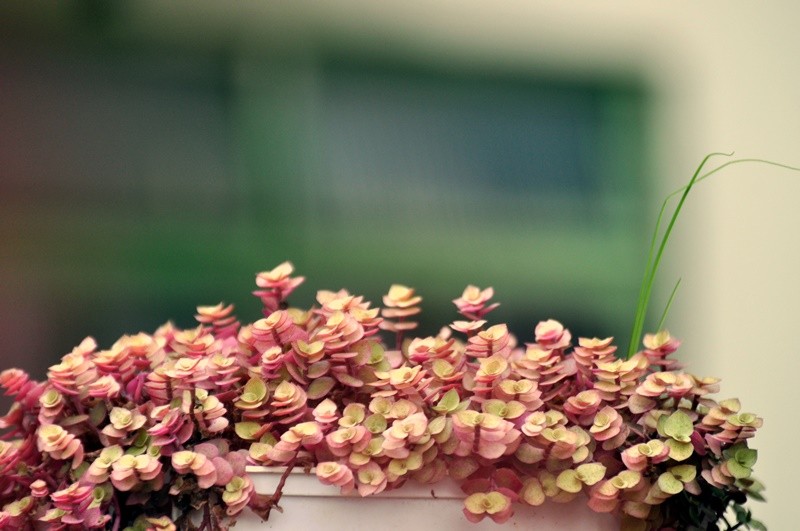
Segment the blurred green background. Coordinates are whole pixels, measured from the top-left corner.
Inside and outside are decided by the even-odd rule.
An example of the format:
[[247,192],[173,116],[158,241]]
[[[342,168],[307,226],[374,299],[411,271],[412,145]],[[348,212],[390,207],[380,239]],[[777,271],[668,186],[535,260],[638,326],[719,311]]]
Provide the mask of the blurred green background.
[[422,333],[432,333],[456,317],[452,301],[468,283],[493,287],[502,306],[490,317],[508,323],[521,340],[531,341],[536,321],[554,317],[582,336],[616,335],[624,348],[632,318],[652,214],[648,180],[649,89],[636,72],[590,72],[504,60],[503,54],[479,60],[453,60],[447,46],[412,47],[386,39],[378,32],[357,37],[319,25],[303,26],[303,12],[284,6],[277,17],[243,17],[236,26],[189,8],[162,18],[150,3],[77,2],[48,7],[12,2],[0,7],[5,29],[0,40],[0,198],[2,366],[22,365],[38,376],[88,334],[106,347],[124,332],[151,331],[167,320],[191,327],[195,305],[233,302],[246,323],[260,317],[258,300],[250,295],[256,273],[289,259],[308,280],[291,302],[310,306],[316,289],[345,287],[377,303],[392,282],[414,286],[424,298]]

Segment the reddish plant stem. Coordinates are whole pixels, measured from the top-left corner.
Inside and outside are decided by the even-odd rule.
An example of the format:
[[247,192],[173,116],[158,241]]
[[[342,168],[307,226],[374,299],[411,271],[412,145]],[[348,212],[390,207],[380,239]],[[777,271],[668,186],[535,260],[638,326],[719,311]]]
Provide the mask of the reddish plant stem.
[[[210,529],[218,529],[219,527],[219,521],[214,511],[210,511]],[[220,502],[219,498],[215,498],[217,504],[218,503]]]
[[480,425],[476,425],[475,427],[473,445],[473,450],[472,448],[473,453],[478,453],[479,449],[481,431],[481,427]]
[[577,379],[578,387],[582,390],[586,390],[591,388],[590,380],[587,376],[580,368],[577,372]]
[[696,411],[699,404],[700,397],[699,395],[695,395],[692,400],[691,410]]
[[396,333],[396,340],[395,345],[396,345],[395,349],[402,352],[403,331],[398,330]]
[[[83,405],[79,396],[73,396],[72,401],[78,415],[86,415],[86,411]],[[90,417],[84,424],[89,426],[93,433],[97,436],[98,440],[103,441],[103,435],[96,425],[95,426]]]
[[204,505],[203,521],[199,531],[202,531],[206,529],[213,529],[210,516],[210,511],[209,502]]
[[115,517],[114,522],[112,526],[112,531],[118,531],[121,524],[121,512],[120,508],[119,501],[116,495],[113,495],[112,498],[115,511]]
[[273,329],[272,327],[271,332],[272,338],[276,345],[281,347],[283,353],[287,351],[283,350],[284,345],[282,344],[281,339],[274,327]]
[[544,455],[543,453],[542,461],[546,463],[547,460],[549,459],[552,452],[553,445],[551,444],[544,449]]
[[277,506],[282,496],[282,491],[289,476],[296,463],[298,453],[295,454],[286,465],[286,470],[284,471],[274,492],[270,499],[270,506],[267,510],[267,516],[271,508]]
[[628,427],[631,432],[640,437],[643,438],[645,437],[645,433],[644,429],[642,429],[632,426],[634,425],[629,424]]

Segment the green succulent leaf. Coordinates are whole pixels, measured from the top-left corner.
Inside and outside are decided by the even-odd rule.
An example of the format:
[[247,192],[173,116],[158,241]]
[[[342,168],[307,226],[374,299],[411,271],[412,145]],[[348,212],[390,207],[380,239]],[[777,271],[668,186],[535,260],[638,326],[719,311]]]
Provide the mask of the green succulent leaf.
[[150,449],[150,437],[145,430],[140,430],[139,433],[134,440],[132,445],[125,451],[126,454],[131,455],[141,455],[146,452],[149,447]]
[[599,463],[584,463],[586,464],[579,465],[576,470],[578,479],[586,485],[591,486],[597,483],[603,479],[606,471],[606,467]]
[[752,516],[751,512],[742,506],[738,504],[734,504],[733,509],[738,523],[746,524],[750,521]]
[[352,421],[352,425],[357,425],[364,421],[365,417],[365,410],[363,406],[359,404],[349,404],[344,408],[342,417],[349,417]]
[[501,417],[505,417],[507,412],[506,404],[504,401],[497,399],[490,399],[483,402],[482,407],[483,411]]
[[740,464],[745,467],[750,468],[756,463],[757,459],[757,450],[745,447],[737,449],[734,455],[734,459]]
[[99,507],[105,499],[106,494],[106,490],[101,486],[96,486],[92,491],[91,497],[92,501],[89,507],[92,508]]
[[[62,509],[55,508],[47,511],[44,515],[39,518],[40,521],[48,522],[60,519],[64,515],[68,512]],[[8,506],[4,509],[10,512]]]
[[669,471],[670,473],[683,483],[688,483],[694,480],[697,474],[697,469],[694,465],[690,465],[678,465],[670,468]]
[[500,492],[493,491],[488,493],[476,493],[471,495],[464,500],[466,510],[473,514],[481,514],[486,513],[491,514],[495,514],[507,509],[511,502],[509,498]]
[[556,479],[556,485],[562,490],[571,493],[577,493],[581,491],[583,485],[578,476],[577,470],[568,469],[561,472]]
[[752,477],[739,479],[735,483],[735,485],[746,493],[749,498],[755,500],[763,502],[766,500],[762,493],[765,489],[764,485],[759,481]]
[[663,428],[663,435],[680,442],[689,442],[692,433],[694,429],[693,423],[691,419],[685,412],[679,410],[674,412],[664,419],[664,416],[659,418],[659,426]]
[[379,434],[387,429],[387,422],[386,418],[382,415],[378,414],[372,414],[365,419],[363,423],[367,430],[373,434]]
[[545,502],[546,498],[542,485],[538,479],[534,477],[535,478],[530,478],[526,481],[520,494],[521,499],[526,503],[533,506],[537,506],[541,505]]
[[33,503],[33,498],[30,496],[26,496],[5,506],[4,510],[12,516],[14,517],[19,516],[25,513],[30,508]]
[[670,472],[664,472],[658,477],[657,484],[660,490],[667,494],[674,495],[679,493],[684,489],[683,483]]
[[433,408],[436,411],[442,413],[449,413],[456,410],[460,403],[460,397],[458,393],[455,389],[451,389],[442,396],[442,397]]
[[273,434],[268,431],[265,434],[260,437],[258,442],[261,443],[267,444],[273,446],[277,444],[278,440]]
[[258,437],[258,433],[261,429],[261,425],[256,422],[240,422],[235,424],[234,428],[237,435],[241,438],[245,440],[254,440]]
[[245,384],[240,400],[251,403],[257,402],[263,400],[267,394],[267,387],[265,381],[258,377],[253,377]]
[[307,377],[311,379],[316,379],[320,378],[329,372],[331,364],[328,360],[324,360],[311,364],[308,368],[307,373]]
[[384,353],[384,349],[379,343],[375,342],[370,342],[370,358],[369,363],[370,365],[381,364],[385,360]]
[[733,477],[737,479],[741,479],[749,477],[752,472],[750,468],[745,466],[741,464],[735,459],[730,459],[725,462],[726,467],[728,471]]
[[334,387],[336,382],[333,378],[326,376],[315,379],[312,381],[308,388],[307,393],[308,398],[314,400],[325,397]]
[[428,429],[431,435],[437,435],[445,429],[447,425],[447,418],[443,416],[438,416],[430,421],[428,425]]
[[669,457],[679,462],[688,459],[693,454],[694,450],[693,445],[689,442],[680,442],[672,439],[668,439],[665,444],[670,448]]
[[642,474],[637,471],[627,470],[623,470],[615,477],[616,481],[615,486],[626,489],[636,487],[642,479]]
[[90,422],[95,426],[100,426],[106,416],[107,411],[106,406],[104,402],[99,402],[91,408],[89,414]]

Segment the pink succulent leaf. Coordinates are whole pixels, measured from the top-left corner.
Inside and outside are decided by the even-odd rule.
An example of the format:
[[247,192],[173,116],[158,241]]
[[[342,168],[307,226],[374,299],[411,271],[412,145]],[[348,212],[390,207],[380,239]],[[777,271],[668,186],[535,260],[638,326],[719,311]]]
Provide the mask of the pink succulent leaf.
[[491,489],[492,482],[487,476],[482,478],[477,478],[471,479],[461,482],[460,487],[463,492],[469,496],[476,493],[483,493]]
[[[248,506],[264,517],[278,500],[255,493],[246,465],[314,467],[320,482],[368,496],[401,487],[409,480],[434,484],[447,476],[461,482],[467,496],[463,512],[468,521],[507,522],[517,501],[537,507],[546,501],[567,502],[586,492],[590,509],[618,514],[627,522],[655,521],[674,512],[674,496],[702,497],[710,485],[731,492],[749,488],[756,453],[746,445],[764,422],[734,399],[715,401],[720,380],[684,373],[670,357],[679,343],[666,332],[644,336],[644,350],[627,359],[616,359],[613,338],[579,338],[573,349],[571,332],[556,320],[541,321],[534,327],[535,342],[520,344],[505,324],[486,323],[485,317],[495,306],[492,289],[469,286],[454,302],[464,319],[429,336],[413,337],[422,298],[409,286],[392,284],[380,308],[345,290],[317,292],[317,305],[307,309],[289,307],[286,299],[302,281],[288,261],[255,278],[264,316],[250,324],[239,324],[232,305],[197,306],[197,327],[183,330],[168,322],[154,333],[124,336],[104,351],[89,337],[49,368],[47,382],[34,382],[23,370],[0,371],[0,386],[15,402],[0,422],[0,498],[0,529],[100,529],[132,524],[136,529],[175,530],[177,524],[165,516],[131,515],[131,522],[120,522],[117,501],[147,507],[156,496],[183,518],[173,500],[218,499],[209,509],[210,525],[225,528]],[[380,329],[394,333],[389,347]]]
[[241,476],[236,476],[226,484],[222,496],[223,502],[227,505],[226,514],[229,516],[235,516],[242,512],[254,495],[254,486],[251,479],[246,475]]
[[551,319],[546,321],[539,322],[535,329],[535,335],[537,343],[548,349],[564,349],[570,345],[571,335],[569,331],[563,327],[563,325],[557,321]]
[[496,486],[514,493],[518,495],[521,491],[523,487],[523,483],[517,472],[509,468],[502,468],[495,471],[493,475],[493,479]]
[[503,493],[496,491],[485,493],[476,493],[467,497],[464,502],[464,514],[471,522],[477,522],[488,516],[496,523],[503,523],[509,519],[513,514],[513,506],[510,499]]
[[316,475],[323,484],[335,485],[340,487],[343,494],[348,493],[353,490],[354,484],[354,478],[352,470],[346,466],[336,462],[324,462],[318,464],[316,468]]
[[500,305],[496,303],[487,306],[487,302],[494,296],[494,290],[490,287],[482,290],[474,285],[468,285],[465,289],[460,298],[453,300],[460,313],[466,317],[472,319],[480,319],[494,309]]

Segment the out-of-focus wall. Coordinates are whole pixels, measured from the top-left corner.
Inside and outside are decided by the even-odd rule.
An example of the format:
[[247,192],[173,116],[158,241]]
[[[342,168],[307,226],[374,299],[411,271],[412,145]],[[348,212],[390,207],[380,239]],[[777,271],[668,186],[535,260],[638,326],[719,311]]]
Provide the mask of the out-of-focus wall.
[[[595,3],[460,0],[385,2],[350,0],[326,3],[298,0],[240,4],[236,10],[214,2],[172,2],[167,10],[157,1],[138,3],[127,31],[134,37],[155,42],[204,43],[212,42],[265,43],[287,40],[302,51],[305,36],[345,37],[354,49],[387,43],[424,56],[434,48],[452,64],[523,64],[575,75],[607,71],[629,71],[646,76],[655,92],[652,151],[646,154],[655,162],[652,177],[664,193],[682,185],[707,152],[735,150],[737,156],[766,158],[800,166],[800,104],[800,72],[796,58],[800,43],[796,30],[800,4],[791,1],[751,3],[677,1],[661,5],[630,0]],[[800,221],[795,204],[800,192],[800,176],[765,166],[742,164],[726,171],[696,189],[676,230],[662,277],[665,286],[679,275],[684,280],[670,320],[670,329],[684,341],[681,355],[695,373],[721,376],[725,396],[741,396],[745,407],[765,417],[765,426],[755,442],[760,451],[757,476],[767,483],[769,504],[755,506],[756,514],[774,529],[793,529],[794,449],[800,430],[790,418],[794,380],[800,369],[793,340],[800,286],[795,276],[800,267],[800,239],[795,235]],[[21,314],[35,316],[38,302],[20,306]]]
[[[0,136],[7,140],[0,152],[0,236],[6,243],[0,267],[5,293],[0,300],[11,316],[3,325],[20,342],[12,349],[51,353],[22,360],[39,377],[54,358],[90,332],[105,346],[125,331],[151,330],[168,317],[188,327],[195,303],[234,302],[243,320],[260,315],[250,291],[254,272],[290,258],[309,279],[291,302],[306,305],[315,289],[345,286],[375,302],[393,281],[417,286],[425,301],[421,334],[432,333],[455,316],[452,301],[468,283],[493,286],[502,305],[492,318],[507,322],[523,342],[530,339],[535,321],[556,316],[579,335],[613,335],[624,342],[646,235],[644,198],[652,183],[647,170],[649,87],[632,66],[584,71],[520,59],[507,50],[455,53],[445,43],[419,48],[414,40],[421,29],[387,21],[399,35],[389,40],[333,20],[326,24],[306,5],[257,4],[231,11],[214,4],[176,4],[74,3],[50,11],[27,5],[6,9],[10,30],[0,41],[0,76],[6,82],[0,103]],[[370,15],[362,29],[381,21]]]

